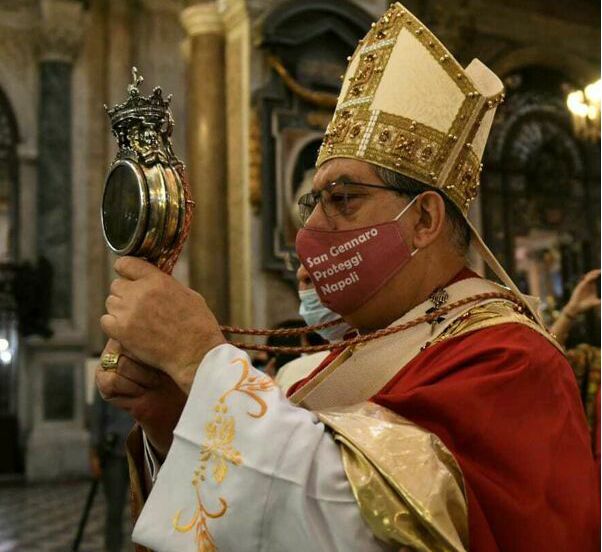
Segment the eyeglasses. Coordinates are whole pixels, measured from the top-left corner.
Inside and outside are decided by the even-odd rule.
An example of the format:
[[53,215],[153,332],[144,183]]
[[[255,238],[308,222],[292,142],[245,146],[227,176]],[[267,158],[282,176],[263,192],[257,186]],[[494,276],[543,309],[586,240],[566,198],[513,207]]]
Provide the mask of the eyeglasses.
[[342,215],[349,216],[358,210],[365,198],[369,196],[365,188],[380,189],[388,190],[399,193],[398,190],[390,186],[355,182],[336,181],[330,183],[320,190],[307,193],[301,196],[298,201],[299,213],[302,223],[305,224],[314,211],[316,206],[320,203],[326,217],[334,217]]

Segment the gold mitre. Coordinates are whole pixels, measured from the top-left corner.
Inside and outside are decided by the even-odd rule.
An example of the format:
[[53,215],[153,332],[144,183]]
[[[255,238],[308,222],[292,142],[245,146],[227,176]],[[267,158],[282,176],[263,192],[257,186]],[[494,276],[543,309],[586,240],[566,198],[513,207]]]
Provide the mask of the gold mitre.
[[474,247],[503,283],[522,299],[535,319],[544,326],[534,301],[522,294],[486,245],[467,216],[471,202],[476,198],[480,182],[481,161],[496,109],[505,96],[502,81],[479,60],[475,59],[464,69],[435,36],[398,1],[392,5],[359,43],[349,62],[333,119],[328,126],[317,160],[318,167],[330,159],[343,157],[361,160],[396,171],[440,190],[458,206],[471,229]]
[[332,158],[344,157],[362,160],[393,170],[440,189],[466,214],[471,202],[477,195],[482,157],[496,107],[503,100],[503,84],[497,76],[478,60],[474,59],[465,70],[433,34],[413,15],[399,3],[394,3],[359,43],[350,61],[343,83],[334,117],[329,125],[318,157],[317,166]]

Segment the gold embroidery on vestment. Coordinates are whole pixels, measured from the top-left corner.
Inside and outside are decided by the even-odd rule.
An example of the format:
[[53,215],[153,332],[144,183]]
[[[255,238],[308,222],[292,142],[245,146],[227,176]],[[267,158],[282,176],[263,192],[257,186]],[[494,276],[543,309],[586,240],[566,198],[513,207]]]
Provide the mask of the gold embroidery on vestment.
[[229,395],[235,392],[243,393],[255,401],[259,407],[257,411],[247,411],[248,415],[254,418],[261,418],[267,411],[267,404],[257,393],[271,390],[276,385],[269,378],[249,375],[250,366],[247,360],[243,358],[236,358],[231,364],[241,363],[242,373],[236,384],[220,396],[214,408],[214,416],[205,426],[205,440],[201,447],[198,466],[195,470],[192,482],[195,492],[197,504],[196,510],[188,524],[180,525],[181,510],[175,513],[172,523],[175,530],[185,533],[194,529],[198,552],[216,552],[217,548],[207,524],[208,519],[216,519],[224,516],[228,509],[228,503],[223,497],[219,498],[220,506],[219,510],[215,512],[208,511],[203,504],[201,490],[207,476],[208,467],[212,467],[211,475],[216,484],[220,484],[224,481],[228,473],[229,465],[240,465],[243,461],[242,454],[232,445],[236,433],[235,418],[230,415],[226,402]]
[[457,337],[472,332],[506,323],[515,323],[524,325],[538,332],[557,348],[562,349],[552,335],[547,332],[542,331],[541,327],[522,312],[519,312],[517,306],[504,301],[494,301],[471,308],[451,323],[438,337],[428,344],[429,346],[434,345],[451,338]]

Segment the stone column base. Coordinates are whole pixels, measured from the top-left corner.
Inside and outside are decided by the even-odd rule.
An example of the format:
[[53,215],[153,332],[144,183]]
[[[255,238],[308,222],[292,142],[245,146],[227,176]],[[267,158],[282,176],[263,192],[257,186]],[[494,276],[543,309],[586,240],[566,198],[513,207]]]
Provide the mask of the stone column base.
[[26,450],[26,478],[28,482],[35,482],[62,479],[72,479],[85,477],[90,475],[89,460],[89,454],[90,438],[87,430],[71,428],[58,428],[54,429],[46,427],[42,430],[34,430],[28,440]]

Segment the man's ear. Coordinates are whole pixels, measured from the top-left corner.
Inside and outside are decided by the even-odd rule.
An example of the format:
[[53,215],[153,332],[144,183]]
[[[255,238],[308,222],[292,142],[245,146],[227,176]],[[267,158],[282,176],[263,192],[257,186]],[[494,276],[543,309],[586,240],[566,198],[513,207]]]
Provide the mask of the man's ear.
[[445,224],[445,214],[446,210],[444,201],[440,194],[434,191],[427,191],[420,195],[416,200],[416,209],[418,210],[419,216],[415,225],[414,246],[420,249],[424,248],[436,241],[443,231]]

